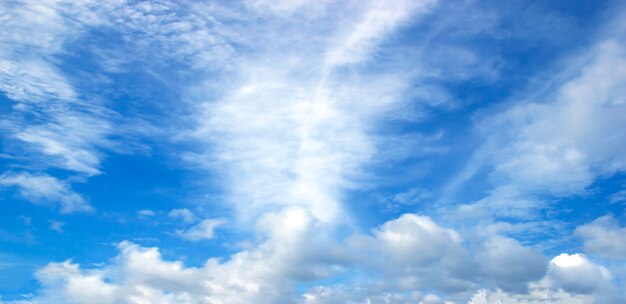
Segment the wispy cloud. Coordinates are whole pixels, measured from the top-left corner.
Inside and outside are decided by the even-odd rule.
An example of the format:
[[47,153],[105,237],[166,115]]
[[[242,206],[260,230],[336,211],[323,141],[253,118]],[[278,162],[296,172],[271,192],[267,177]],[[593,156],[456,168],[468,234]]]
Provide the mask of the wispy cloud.
[[[107,138],[111,131],[107,116],[108,112],[92,99],[88,101],[75,88],[59,66],[55,56],[65,53],[64,44],[78,38],[85,29],[83,24],[75,19],[67,18],[63,10],[68,4],[61,1],[44,2],[30,1],[19,1],[14,3],[2,3],[2,12],[3,24],[0,29],[3,34],[0,39],[0,88],[7,96],[15,101],[12,113],[2,118],[1,127],[11,133],[13,138],[25,143],[24,150],[39,153],[49,160],[52,166],[90,175],[99,174],[99,166],[102,155],[98,150],[108,145]],[[12,153],[17,151],[6,151]]]
[[138,215],[142,217],[152,217],[156,215],[155,211],[147,209],[142,209],[137,212]]
[[49,175],[24,173],[10,173],[0,174],[0,186],[5,188],[10,187],[15,187],[21,197],[36,204],[52,205],[53,206],[58,205],[60,212],[64,213],[85,212],[92,212],[94,209],[85,198],[73,191],[67,183]]
[[[271,36],[267,42],[275,42],[277,47],[286,47],[287,60],[273,52],[260,52],[253,61],[243,59],[239,67],[237,81],[223,92],[218,100],[203,103],[197,116],[198,128],[192,135],[210,146],[205,154],[189,154],[188,158],[207,165],[211,169],[221,172],[226,178],[225,184],[238,210],[244,217],[253,218],[265,211],[282,206],[297,205],[306,206],[316,218],[332,221],[342,213],[341,198],[343,191],[350,188],[360,168],[375,153],[376,143],[365,132],[379,114],[398,101],[404,86],[403,75],[363,75],[352,77],[338,68],[364,61],[384,36],[411,16],[425,12],[430,2],[400,2],[389,5],[374,1],[366,4],[364,10],[352,20],[349,32],[332,33],[330,39],[314,36],[291,46],[283,46],[281,41]],[[312,30],[309,35],[320,35]]]
[[626,106],[621,100],[620,88],[626,85],[626,55],[624,45],[616,40],[606,40],[598,43],[580,62],[557,87],[554,92],[537,98],[544,99],[521,102],[502,112],[491,112],[482,116],[478,121],[478,128],[486,137],[485,144],[477,150],[475,157],[468,165],[466,172],[459,174],[458,179],[467,181],[476,173],[487,168],[492,188],[489,195],[475,204],[462,206],[464,211],[483,212],[489,217],[496,213],[502,216],[522,218],[535,217],[537,211],[549,206],[538,197],[564,197],[583,194],[598,177],[626,171],[626,160],[621,152],[625,147],[626,139],[622,131],[626,126],[622,117],[626,110]]
[[173,219],[177,219],[180,220],[185,223],[190,223],[195,221],[196,217],[189,209],[185,208],[180,208],[182,209],[175,209],[171,210],[168,214],[168,218],[169,217]]
[[49,229],[54,231],[58,233],[63,233],[64,231],[64,227],[66,223],[64,223],[66,222],[56,221],[52,220],[54,221],[49,221]]
[[216,228],[226,223],[224,219],[205,219],[199,223],[185,230],[178,230],[177,233],[180,236],[185,239],[193,241],[206,240],[213,239],[215,236],[215,232]]

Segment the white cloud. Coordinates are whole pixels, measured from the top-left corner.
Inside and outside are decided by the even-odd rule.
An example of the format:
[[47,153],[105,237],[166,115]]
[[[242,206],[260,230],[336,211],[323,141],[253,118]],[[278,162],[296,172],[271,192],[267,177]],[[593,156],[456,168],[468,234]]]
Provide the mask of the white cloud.
[[581,254],[571,254],[563,253],[553,258],[550,263],[548,271],[542,279],[531,283],[528,292],[520,293],[508,293],[501,290],[480,290],[470,298],[469,304],[505,304],[528,303],[536,304],[547,303],[572,304],[577,303],[581,304],[600,303],[620,303],[626,300],[626,296],[613,281],[613,275],[604,267],[594,263]]
[[333,1],[324,0],[322,1],[300,0],[273,0],[275,1],[267,0],[245,0],[246,5],[258,11],[265,11],[273,13],[279,15],[288,15],[295,12],[300,10],[313,11],[318,13],[318,14],[324,11],[328,3]]
[[72,100],[76,99],[76,93],[72,87],[64,77],[52,66],[38,59],[32,59],[28,61],[14,62],[0,58],[0,90],[6,93],[7,97],[17,101],[34,102],[44,102],[49,99]]
[[[381,247],[380,249],[389,253],[394,257],[390,260],[392,264],[398,263],[396,270],[406,271],[411,271],[412,266],[422,266],[442,262],[449,257],[456,260],[461,249],[461,239],[457,232],[453,230],[443,228],[438,225],[428,217],[409,214],[404,214],[400,218],[385,223],[378,229],[374,231],[374,235],[377,245]],[[400,267],[400,265],[405,265],[408,267]],[[423,244],[428,244],[428,246],[423,246]]]
[[371,1],[367,2],[368,7],[359,20],[351,29],[346,36],[341,37],[341,41],[334,47],[327,51],[325,60],[325,64],[330,68],[347,64],[356,63],[368,58],[381,38],[386,36],[389,32],[394,30],[417,12],[422,13],[437,2],[433,0],[411,1],[402,0],[393,2],[379,1]]
[[63,227],[64,227],[66,223],[65,222],[55,221],[53,220],[48,222],[50,223],[49,228],[49,229],[59,233],[63,233],[64,231]]
[[528,283],[534,281],[541,279],[545,274],[547,269],[547,263],[546,259],[540,251],[530,247],[526,247],[522,245],[516,240],[499,236],[495,236],[486,240],[480,249],[476,250],[478,264],[481,271],[487,275],[494,285],[505,291],[523,293],[527,291]]
[[63,52],[63,43],[67,40],[77,36],[79,32],[76,28],[78,24],[64,17],[58,9],[58,1],[18,1],[14,2],[3,2],[0,6],[0,18],[3,22],[0,28],[0,90],[4,91],[8,97],[18,101],[31,102],[45,102],[50,99],[63,100],[72,100],[76,99],[76,93],[65,77],[58,70],[53,63],[47,60],[48,55]]
[[612,203],[622,203],[626,202],[626,190],[621,190],[614,193],[609,196],[609,201]]
[[[581,69],[581,74],[573,78],[561,86],[554,101],[549,103],[532,103],[518,106],[508,111],[502,118],[513,122],[514,141],[511,148],[499,152],[496,156],[499,160],[495,172],[517,186],[518,190],[528,192],[545,191],[559,195],[579,193],[592,182],[596,175],[626,170],[626,159],[620,151],[624,148],[625,135],[618,131],[626,126],[621,118],[626,112],[626,104],[619,93],[621,88],[626,84],[626,51],[623,45],[614,41],[608,41],[598,46],[593,61]],[[517,155],[513,159],[510,155]]]
[[183,231],[178,229],[177,234],[186,239],[193,241],[213,239],[215,236],[215,229],[219,226],[223,225],[226,222],[222,219],[205,219],[199,223]]
[[180,208],[182,209],[175,209],[171,210],[168,214],[168,218],[169,217],[173,219],[177,219],[180,220],[185,223],[190,223],[195,221],[196,217],[189,209],[185,208]]
[[391,292],[376,294],[374,290],[364,287],[349,287],[340,285],[331,287],[320,286],[312,288],[303,295],[303,303],[310,304],[355,303],[368,303],[403,304],[452,304],[455,302],[449,301],[445,301],[438,296],[433,294],[423,294],[419,292],[399,293],[395,293]]
[[[198,127],[194,135],[211,148],[199,156],[201,162],[225,176],[226,192],[242,214],[249,210],[252,216],[244,220],[257,221],[257,245],[235,253],[227,260],[210,259],[203,268],[186,268],[179,262],[164,262],[155,248],[146,249],[125,242],[120,246],[121,252],[113,266],[86,272],[70,262],[51,264],[40,272],[40,279],[45,287],[40,296],[42,302],[54,298],[77,302],[165,302],[281,303],[296,297],[295,282],[325,278],[341,269],[345,254],[332,247],[331,232],[341,212],[342,193],[352,186],[360,168],[374,153],[374,142],[365,134],[372,121],[401,98],[404,85],[397,75],[350,77],[335,69],[365,60],[394,28],[408,20],[420,5],[407,1],[395,4],[387,4],[371,1],[363,10],[347,19],[350,31],[333,33],[333,39],[328,39],[325,31],[309,37],[314,31],[303,31],[307,45],[294,44],[285,52],[293,57],[262,51],[257,54],[236,60],[234,81],[219,90],[220,101],[206,101],[197,113]],[[225,45],[226,53],[229,45],[200,24],[211,23],[197,15],[184,16],[194,22],[176,20],[172,3],[140,3],[136,5],[97,5],[87,2],[81,12],[95,11],[104,17],[89,21],[119,28],[125,38],[150,37],[136,40],[148,50],[153,46],[161,46],[156,53],[191,59],[194,67],[205,67],[207,62],[219,64],[224,60],[217,46]],[[108,147],[111,130],[106,111],[94,123],[87,118],[95,113],[78,118],[64,112],[54,112],[46,124],[16,128],[17,138],[38,147],[46,155],[60,158],[62,167],[89,175],[98,174],[102,148]],[[208,219],[179,234],[193,240],[213,238],[215,228],[222,220]],[[262,43],[265,51],[268,43],[284,44],[271,39],[259,39],[258,35],[275,35],[271,29],[279,27],[267,21],[267,27],[244,34],[252,38],[241,42]],[[324,69],[318,65],[327,53],[332,55]],[[281,26],[284,32],[294,28]],[[64,10],[73,17],[75,12]]]
[[418,290],[441,290],[450,296],[456,294],[459,298],[465,292],[480,286],[495,286],[508,291],[525,292],[528,284],[543,277],[547,269],[547,261],[539,251],[531,247],[524,246],[514,239],[496,235],[491,235],[485,239],[464,240],[456,231],[442,227],[426,216],[407,214],[387,222],[374,231],[373,237],[354,237],[350,250],[364,255],[355,254],[356,259],[364,263],[365,269],[370,269],[389,290],[413,291]]
[[594,297],[587,295],[580,295],[572,294],[559,290],[552,290],[541,284],[537,284],[533,286],[528,294],[512,294],[497,290],[495,291],[480,290],[474,295],[473,295],[468,304],[589,304],[594,303]]
[[599,218],[590,223],[577,227],[573,235],[583,238],[585,252],[607,259],[620,260],[626,259],[626,228],[620,226],[616,219],[612,215],[608,215]]
[[[200,268],[187,267],[180,261],[164,261],[157,248],[144,248],[125,241],[119,244],[119,254],[110,265],[82,271],[78,265],[70,262],[52,263],[40,270],[37,277],[44,287],[32,303],[45,303],[57,298],[72,303],[92,302],[96,298],[101,303],[200,303],[290,303],[299,298],[305,303],[464,303],[581,303],[618,303],[623,297],[612,281],[612,274],[605,268],[593,263],[581,254],[563,254],[553,258],[546,273],[544,259],[533,250],[505,237],[493,237],[471,251],[463,245],[466,241],[461,239],[455,231],[441,227],[425,216],[405,215],[382,225],[370,236],[356,235],[350,240],[340,245],[327,238],[328,225],[315,219],[303,208],[289,207],[281,211],[267,214],[258,222],[259,236],[266,236],[256,247],[235,253],[226,260],[211,258]],[[310,288],[299,296],[295,289],[295,282],[312,282],[345,272],[348,268],[364,274],[341,284],[320,285]],[[484,290],[472,295],[479,286],[494,286],[491,291]],[[443,291],[443,297],[427,293],[420,290]],[[529,283],[529,289],[517,287]]]
[[592,262],[585,256],[581,254],[566,254],[564,253],[552,259],[547,277],[555,288],[561,288],[567,292],[578,294],[589,294],[594,295],[596,303],[617,303],[626,300],[625,295],[612,283],[613,277],[607,268]]
[[98,148],[112,148],[113,144],[107,137],[111,134],[112,126],[104,119],[99,119],[99,113],[55,112],[52,121],[37,125],[15,126],[16,138],[31,145],[45,155],[51,159],[51,164],[61,168],[90,175],[96,175],[101,173],[99,168],[103,154]]
[[494,215],[529,220],[541,215],[536,212],[550,205],[537,197],[564,197],[583,194],[598,176],[604,176],[626,171],[626,157],[622,152],[626,147],[626,134],[620,131],[626,128],[626,104],[620,91],[626,84],[626,46],[616,38],[597,43],[586,55],[571,61],[577,63],[561,73],[560,77],[551,84],[556,89],[540,94],[533,93],[503,111],[483,113],[476,121],[478,130],[484,137],[485,141],[468,164],[466,170],[451,182],[451,188],[455,188],[480,172],[488,172],[489,195],[475,203],[464,205],[458,210],[459,215],[468,211],[479,217],[488,218]]
[[91,212],[94,210],[87,200],[80,195],[74,192],[67,183],[51,176],[41,174],[37,175],[23,172],[21,173],[5,173],[0,176],[0,186],[5,187],[16,187],[18,191],[19,195],[35,204],[58,205],[60,213]]
[[[241,14],[226,15],[241,26],[235,35],[210,14],[220,11],[218,4],[189,14],[175,3],[165,2],[86,2],[63,6],[63,12],[91,25],[101,24],[118,30],[142,54],[157,59],[172,58],[186,62],[195,69],[220,67],[228,70],[228,81],[206,80],[214,84],[188,90],[191,96],[204,89],[204,101],[195,113],[197,125],[190,136],[206,150],[186,156],[216,173],[227,198],[225,206],[233,202],[241,225],[256,223],[253,241],[227,259],[210,259],[201,267],[187,267],[180,261],[164,261],[157,248],[145,248],[126,242],[119,244],[120,253],[111,265],[88,271],[71,262],[51,263],[38,272],[43,289],[33,302],[122,303],[290,303],[298,296],[295,284],[327,279],[350,268],[379,279],[356,278],[356,287],[337,288],[318,285],[303,296],[310,303],[353,301],[400,303],[441,303],[445,300],[433,294],[424,295],[415,290],[436,290],[450,293],[453,298],[464,299],[481,285],[505,290],[496,292],[496,298],[508,292],[524,292],[529,282],[540,279],[546,270],[546,261],[537,250],[491,232],[486,238],[464,239],[457,231],[442,226],[427,216],[408,214],[382,224],[370,234],[356,234],[339,245],[334,238],[338,225],[348,221],[342,209],[346,191],[359,185],[363,167],[375,157],[382,140],[370,135],[379,117],[401,106],[411,76],[397,71],[362,73],[359,64],[368,61],[388,35],[430,8],[434,1],[369,1],[356,13],[347,10],[331,16],[345,15],[335,32],[326,25],[317,27],[315,17],[294,27],[288,15],[313,4],[308,1],[248,1],[249,6],[287,15],[266,20],[255,15],[255,24],[247,24]],[[559,196],[580,192],[599,174],[623,170],[622,134],[617,131],[607,144],[595,140],[603,129],[620,130],[624,102],[612,97],[623,85],[623,73],[615,70],[608,76],[600,72],[608,67],[624,66],[622,46],[614,42],[599,48],[597,60],[563,87],[554,101],[543,104],[521,105],[506,112],[490,131],[513,130],[490,138],[497,147],[487,153],[494,158],[494,176],[505,181],[484,204],[506,215],[524,217],[526,209],[536,208],[539,202],[521,197],[520,192],[549,192]],[[72,114],[62,111],[45,112],[52,118],[42,124],[13,127],[15,137],[38,148],[43,154],[55,158],[57,166],[88,175],[99,174],[104,150],[115,146],[109,139],[114,129],[107,111],[95,105],[96,110]],[[20,74],[21,62],[13,57],[1,79],[11,99],[44,99],[41,95],[77,103],[72,86],[57,68],[49,62],[35,61],[42,67]],[[517,299],[550,293],[543,299],[575,299],[565,292],[597,294],[602,288],[586,281],[568,282],[568,275],[582,274],[610,285],[601,267],[588,262],[568,267],[559,257],[549,267],[547,281],[567,291],[535,289]],[[67,185],[49,176],[22,175],[22,180],[10,175],[4,185],[17,186],[24,197],[44,198],[69,197],[69,201],[87,203]],[[207,219],[178,234],[190,240],[213,239],[222,219]],[[174,209],[168,215],[190,224],[195,216],[187,209]],[[252,53],[241,57],[230,47],[229,38],[249,48]],[[472,62],[473,54],[456,50],[449,52]],[[53,35],[51,41],[62,44],[65,34]],[[593,121],[608,115],[602,126],[594,127]],[[571,114],[577,117],[582,126],[570,124]],[[61,15],[47,8],[43,17]],[[514,128],[505,128],[505,120],[513,118]],[[62,52],[62,46],[50,46],[51,53]],[[71,36],[74,30],[60,26]],[[448,99],[442,92],[436,99]],[[23,111],[32,109],[23,102]]]
[[143,210],[140,210],[136,213],[140,216],[147,217],[152,217],[156,215],[156,214],[153,210],[145,209],[141,209]]
[[[72,3],[65,1],[27,1],[3,2],[1,8],[3,24],[0,28],[0,90],[16,102],[13,107],[13,112],[0,122],[0,126],[11,133],[10,137],[25,143],[26,151],[35,151],[42,154],[49,165],[89,175],[100,174],[99,167],[102,156],[100,148],[110,148],[111,144],[107,138],[112,131],[108,121],[109,112],[94,98],[86,98],[82,92],[77,92],[60,67],[54,56],[65,53],[64,45],[78,38],[84,31],[84,23],[77,18],[69,18],[68,8]],[[25,153],[22,151],[7,151],[11,153]]]
[[[220,87],[219,100],[202,103],[197,116],[198,128],[190,135],[208,144],[206,153],[188,154],[187,159],[203,164],[225,176],[222,182],[230,199],[235,205],[242,219],[255,218],[267,210],[292,205],[305,206],[317,218],[330,222],[340,218],[342,193],[353,185],[361,167],[374,155],[376,142],[367,136],[366,131],[370,124],[402,99],[402,93],[406,86],[401,79],[405,76],[393,74],[379,76],[361,75],[357,77],[341,73],[340,68],[363,61],[389,33],[410,17],[426,12],[420,9],[422,2],[385,3],[372,0],[353,18],[346,18],[345,32],[327,33],[329,28],[313,21],[297,34],[282,19],[266,25],[271,31],[246,33],[266,37],[260,40],[275,47],[263,47],[249,59],[242,58],[238,65],[237,78],[227,86]],[[308,35],[300,44],[285,45],[284,35],[277,34],[286,31],[292,35]],[[265,51],[282,48],[281,54]],[[325,59],[327,52],[333,55]],[[258,36],[250,41],[259,41]]]
[[[308,250],[303,246],[314,240],[313,219],[305,210],[298,208],[291,208],[278,213],[268,214],[260,224],[270,237],[254,249],[241,251],[232,255],[226,262],[215,258],[209,259],[201,268],[187,267],[181,262],[164,261],[157,248],[144,248],[128,242],[119,243],[119,254],[111,265],[91,270],[81,270],[78,265],[68,261],[61,263],[52,263],[39,270],[37,277],[44,287],[32,303],[47,303],[61,299],[69,303],[287,303],[295,298],[292,280],[296,277],[306,277],[320,272],[302,255],[294,255],[293,250]],[[320,247],[310,249],[325,253],[329,248]]]
[[32,218],[29,216],[22,215],[18,216],[18,218],[24,225],[29,226],[32,224]]

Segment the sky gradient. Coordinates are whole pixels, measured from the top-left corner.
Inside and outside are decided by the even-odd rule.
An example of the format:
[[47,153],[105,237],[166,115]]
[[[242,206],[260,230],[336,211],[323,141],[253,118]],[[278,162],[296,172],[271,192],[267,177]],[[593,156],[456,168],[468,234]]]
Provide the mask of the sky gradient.
[[626,303],[626,21],[624,1],[252,0],[237,1],[3,0],[0,9],[0,304],[89,303],[294,303],[311,304],[334,303],[393,304]]

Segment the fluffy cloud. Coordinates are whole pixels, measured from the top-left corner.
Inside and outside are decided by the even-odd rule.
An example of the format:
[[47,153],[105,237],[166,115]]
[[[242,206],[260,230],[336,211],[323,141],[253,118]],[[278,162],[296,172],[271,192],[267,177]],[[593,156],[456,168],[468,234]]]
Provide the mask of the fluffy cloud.
[[481,290],[471,297],[470,304],[489,304],[542,303],[578,303],[582,304],[595,303],[619,303],[626,300],[626,296],[613,281],[613,277],[608,269],[592,262],[585,256],[581,254],[571,254],[563,253],[553,258],[550,263],[548,271],[543,279],[531,283],[528,292],[522,293],[509,293],[498,290],[489,291]]
[[[580,254],[560,254],[547,265],[541,254],[508,238],[492,236],[471,250],[455,231],[440,226],[427,217],[407,214],[382,225],[370,235],[355,235],[342,246],[325,237],[328,227],[300,207],[289,207],[277,212],[267,213],[258,223],[261,240],[257,245],[234,254],[224,261],[212,258],[200,267],[187,267],[180,261],[165,261],[157,248],[146,248],[127,242],[119,243],[120,253],[110,265],[95,269],[86,270],[71,262],[53,263],[39,270],[37,277],[44,287],[32,303],[42,303],[62,298],[68,303],[239,303],[244,302],[267,303],[292,303],[299,298],[304,303],[461,303],[465,301],[472,303],[586,303],[594,299],[598,303],[615,303],[624,297],[612,282],[612,275],[607,269],[592,262]],[[315,286],[300,295],[295,291],[299,283],[309,283],[343,273],[350,276],[360,272],[367,275],[357,275],[347,283]],[[420,292],[424,290],[435,290],[446,293],[446,297]],[[493,286],[492,292],[485,290],[472,294],[480,286]]]
[[552,259],[548,276],[553,282],[556,287],[560,287],[569,292],[583,294],[589,294],[606,287],[606,282],[610,282],[611,278],[610,272],[605,268],[595,264],[590,261],[582,254],[562,254]]
[[547,268],[547,262],[544,256],[539,250],[521,245],[519,242],[513,239],[499,236],[495,236],[486,240],[480,249],[477,250],[477,257],[481,270],[493,283],[503,290],[523,293],[527,291],[528,283],[540,279],[545,275]]
[[313,233],[314,219],[302,208],[289,208],[279,212],[268,214],[259,224],[266,233],[268,239],[251,250],[243,250],[233,255],[226,262],[219,259],[209,259],[201,268],[185,267],[182,262],[164,261],[157,248],[144,248],[128,242],[119,243],[119,254],[111,265],[99,269],[83,270],[78,265],[68,261],[60,263],[51,263],[38,271],[37,277],[44,287],[40,294],[32,303],[45,303],[62,299],[64,303],[249,303],[290,303],[296,297],[293,282],[294,278],[318,277],[324,275],[323,267],[314,267],[316,263],[306,256],[303,245],[316,241]]
[[[426,299],[431,299],[433,303],[444,303],[444,301],[468,301],[469,293],[479,286],[490,286],[518,293],[526,293],[529,284],[543,278],[547,270],[547,261],[540,252],[533,248],[523,246],[513,239],[497,236],[492,236],[475,244],[463,239],[456,231],[442,227],[428,217],[411,214],[405,214],[397,219],[386,222],[369,235],[358,234],[351,237],[344,247],[349,254],[345,262],[353,269],[360,269],[369,275],[349,281],[353,284],[341,284],[337,286],[317,286],[304,293],[304,300],[313,303],[331,303],[335,302],[360,303],[370,301],[376,303],[385,299],[391,303],[428,303]],[[436,290],[444,293],[448,297],[443,299],[423,296],[422,290]]]
[[580,295],[572,294],[559,290],[552,290],[542,284],[535,284],[533,286],[528,294],[512,294],[497,290],[493,291],[481,290],[474,294],[468,303],[469,304],[587,304],[594,303],[593,297],[588,295]]
[[428,217],[406,214],[397,219],[387,222],[374,231],[374,235],[363,240],[357,240],[357,248],[363,246],[361,250],[364,254],[364,262],[376,272],[393,280],[403,289],[416,287],[425,288],[433,288],[450,292],[457,292],[471,287],[473,272],[472,261],[462,243],[460,236],[453,230],[441,227]]
[[449,301],[445,301],[438,296],[433,294],[423,294],[418,292],[400,293],[387,293],[375,294],[375,288],[368,288],[364,286],[359,288],[355,287],[352,288],[344,286],[324,287],[320,286],[312,289],[303,295],[303,303],[310,304],[321,304],[344,303],[354,304],[359,303],[375,303],[398,304],[452,304],[453,302]]
[[576,228],[574,234],[584,240],[584,248],[586,252],[603,258],[617,260],[622,260],[626,259],[626,228],[620,226],[616,219],[610,215],[601,217],[588,224],[582,225]]
[[61,213],[86,212],[91,212],[94,210],[87,200],[80,195],[74,192],[66,182],[61,181],[54,177],[42,174],[38,175],[23,172],[19,173],[5,173],[0,176],[0,186],[7,187],[16,187],[20,196],[36,204],[53,205],[58,205]]

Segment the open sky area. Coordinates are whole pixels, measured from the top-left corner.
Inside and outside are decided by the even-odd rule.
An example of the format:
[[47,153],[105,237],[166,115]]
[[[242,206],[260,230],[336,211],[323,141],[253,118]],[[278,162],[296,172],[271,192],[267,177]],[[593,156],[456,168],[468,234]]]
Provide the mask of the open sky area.
[[403,304],[626,303],[626,1],[614,0],[215,0],[0,0],[0,304],[141,304],[145,303],[270,304]]

